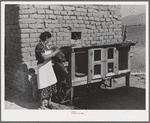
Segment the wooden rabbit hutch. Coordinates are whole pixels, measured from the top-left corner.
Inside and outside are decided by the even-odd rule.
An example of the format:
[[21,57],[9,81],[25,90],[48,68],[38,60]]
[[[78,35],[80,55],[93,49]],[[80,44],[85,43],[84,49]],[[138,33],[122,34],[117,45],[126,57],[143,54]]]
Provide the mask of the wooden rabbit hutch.
[[71,96],[70,95],[70,100],[71,104],[73,103],[74,91],[74,87],[85,85],[89,85],[95,83],[104,83],[106,79],[107,80],[110,80],[110,88],[112,83],[111,79],[125,76],[126,80],[126,87],[128,92],[129,85],[130,65],[130,46],[135,44],[129,42],[125,43],[125,42],[122,43],[109,45],[93,46],[72,47],[63,47],[62,50],[64,53],[67,59],[67,61],[66,65],[68,68],[69,73],[70,77],[69,85]]

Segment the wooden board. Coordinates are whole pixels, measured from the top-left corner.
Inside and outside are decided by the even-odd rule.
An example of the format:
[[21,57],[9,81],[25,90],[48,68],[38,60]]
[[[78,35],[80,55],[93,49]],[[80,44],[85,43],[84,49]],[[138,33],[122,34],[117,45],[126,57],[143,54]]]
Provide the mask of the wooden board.
[[89,49],[88,52],[88,75],[87,79],[88,83],[91,83],[91,79],[92,81],[94,70],[93,72],[94,68],[94,64],[93,66],[94,62],[93,64],[94,60],[94,54],[93,49]]
[[118,74],[118,59],[119,61],[118,56],[118,51],[115,47],[114,49],[114,66],[113,70],[114,68],[114,73],[117,74]]
[[101,71],[102,74],[102,77],[105,78],[106,74],[106,66],[107,68],[106,63],[106,49],[104,48],[102,49],[101,50],[101,63],[102,61],[101,69],[102,73]]

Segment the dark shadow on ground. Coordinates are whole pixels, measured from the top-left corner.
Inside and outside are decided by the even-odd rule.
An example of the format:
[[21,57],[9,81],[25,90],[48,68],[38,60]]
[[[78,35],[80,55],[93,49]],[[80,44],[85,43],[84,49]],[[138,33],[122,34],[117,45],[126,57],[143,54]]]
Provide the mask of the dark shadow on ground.
[[127,94],[125,90],[125,87],[121,87],[113,90],[103,90],[94,95],[87,96],[82,98],[79,100],[75,101],[74,105],[79,109],[90,109],[107,110],[120,110],[124,109],[135,110],[144,110],[145,108],[145,89],[138,88],[132,87],[129,88],[129,93]]
[[[144,110],[145,108],[145,89],[138,88],[132,87],[129,88],[129,94],[126,94],[125,87],[121,87],[113,90],[100,90],[99,92],[86,96],[74,101],[74,106],[76,110],[81,109],[81,110],[84,109],[103,110],[124,110],[122,109],[129,110]],[[29,109],[38,109],[40,105],[39,101],[38,100],[35,104],[32,100],[32,97],[24,98],[25,95],[21,94],[21,92],[14,90],[7,90],[6,93],[6,101],[9,101],[14,103],[24,108]],[[59,107],[61,108],[58,107],[57,109],[61,110],[63,108]],[[66,106],[69,104],[65,104]],[[64,106],[63,111],[65,108]]]

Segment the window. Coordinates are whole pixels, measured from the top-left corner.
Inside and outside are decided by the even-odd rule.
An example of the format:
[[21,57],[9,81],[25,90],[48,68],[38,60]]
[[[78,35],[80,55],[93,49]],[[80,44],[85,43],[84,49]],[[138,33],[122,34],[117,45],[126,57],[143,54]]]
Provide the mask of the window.
[[81,32],[71,32],[71,39],[72,39],[76,40],[81,39]]
[[113,63],[108,63],[108,73],[113,72]]
[[101,50],[94,50],[94,61],[100,61],[101,59]]
[[114,56],[112,55],[114,55],[113,50],[113,48],[109,48],[111,49],[108,49],[108,59],[113,59]]
[[94,65],[94,75],[101,75],[101,65]]

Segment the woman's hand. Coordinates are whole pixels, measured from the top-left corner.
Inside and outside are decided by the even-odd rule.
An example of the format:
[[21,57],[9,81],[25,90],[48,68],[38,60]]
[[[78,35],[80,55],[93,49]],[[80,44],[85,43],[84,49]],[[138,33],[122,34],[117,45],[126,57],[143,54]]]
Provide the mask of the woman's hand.
[[46,55],[47,54],[42,54],[42,56],[45,62],[46,59],[47,60],[51,60],[51,58],[55,56],[59,51],[57,48],[55,51],[50,54]]

